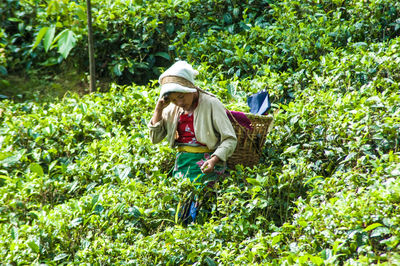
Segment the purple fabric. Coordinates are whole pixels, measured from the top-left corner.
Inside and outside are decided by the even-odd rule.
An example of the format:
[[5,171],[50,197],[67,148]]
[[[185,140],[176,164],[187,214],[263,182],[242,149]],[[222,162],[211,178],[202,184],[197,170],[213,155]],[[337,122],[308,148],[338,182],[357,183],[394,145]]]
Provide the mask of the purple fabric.
[[252,129],[251,125],[251,121],[249,120],[245,114],[245,113],[237,111],[232,111],[226,110],[226,112],[231,122],[235,121],[236,120],[240,125],[245,127],[250,130]]

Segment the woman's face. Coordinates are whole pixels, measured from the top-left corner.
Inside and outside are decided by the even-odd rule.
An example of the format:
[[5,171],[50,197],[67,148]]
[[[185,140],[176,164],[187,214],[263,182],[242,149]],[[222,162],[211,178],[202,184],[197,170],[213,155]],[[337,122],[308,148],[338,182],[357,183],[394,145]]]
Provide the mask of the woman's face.
[[195,93],[185,93],[173,92],[168,95],[168,97],[172,103],[182,108],[186,111],[193,111],[194,108],[193,108],[195,96]]

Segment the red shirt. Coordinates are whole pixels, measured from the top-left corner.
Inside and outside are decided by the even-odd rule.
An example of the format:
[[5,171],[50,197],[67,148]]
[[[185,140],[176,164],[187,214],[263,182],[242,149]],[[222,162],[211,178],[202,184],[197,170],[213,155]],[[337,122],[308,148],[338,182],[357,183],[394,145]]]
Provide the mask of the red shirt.
[[179,136],[177,140],[175,140],[179,143],[184,143],[201,145],[205,146],[202,143],[198,142],[195,136],[193,121],[193,113],[189,113],[191,114],[182,114],[180,115],[177,127],[178,134]]

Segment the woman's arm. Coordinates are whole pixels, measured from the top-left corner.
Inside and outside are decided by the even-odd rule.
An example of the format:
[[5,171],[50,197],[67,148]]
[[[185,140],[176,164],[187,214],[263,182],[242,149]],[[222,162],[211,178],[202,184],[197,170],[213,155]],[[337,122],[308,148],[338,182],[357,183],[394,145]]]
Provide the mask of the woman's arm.
[[160,98],[157,103],[152,118],[149,123],[148,127],[150,131],[150,138],[153,144],[158,143],[162,141],[165,137],[167,135],[167,131],[165,127],[162,115],[164,109],[169,105],[169,101],[167,101],[163,98]]
[[213,155],[217,156],[220,160],[225,161],[232,155],[235,150],[237,143],[237,139],[236,134],[231,122],[226,114],[226,110],[222,103],[218,101],[219,104],[213,104],[212,106],[213,120],[213,124],[214,130],[218,133],[220,142],[218,146]]
[[212,124],[215,131],[219,137],[219,144],[217,148],[212,155],[210,159],[205,162],[202,167],[202,172],[207,173],[212,172],[216,163],[220,161],[226,161],[233,153],[236,147],[237,143],[237,138],[233,127],[226,113],[225,107],[223,105],[220,101],[216,99],[211,105],[212,113]]
[[162,113],[165,108],[170,104],[170,101],[165,99],[164,97],[161,97],[158,101],[156,105],[155,110],[153,114],[153,116],[151,120],[151,124],[153,125],[160,121],[161,121],[162,117]]

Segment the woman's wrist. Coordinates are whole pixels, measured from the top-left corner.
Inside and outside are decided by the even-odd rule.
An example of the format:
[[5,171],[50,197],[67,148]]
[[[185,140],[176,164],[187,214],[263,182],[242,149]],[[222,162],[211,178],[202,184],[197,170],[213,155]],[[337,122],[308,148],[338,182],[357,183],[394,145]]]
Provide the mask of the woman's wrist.
[[155,113],[157,113],[161,114],[163,111],[163,110],[165,107],[161,105],[157,105],[155,109]]
[[153,125],[160,121],[162,118],[162,111],[158,111],[156,109],[151,120],[151,122]]
[[214,165],[220,161],[219,157],[215,155],[213,155],[210,160],[213,160],[211,161],[215,164]]

